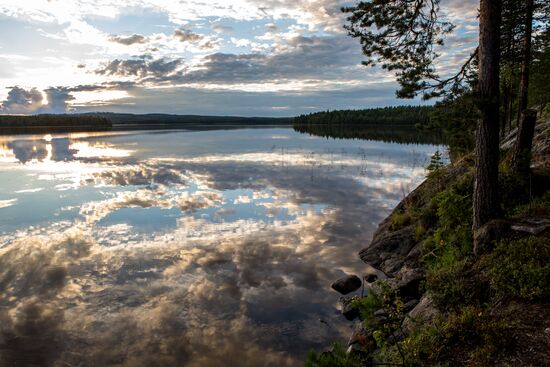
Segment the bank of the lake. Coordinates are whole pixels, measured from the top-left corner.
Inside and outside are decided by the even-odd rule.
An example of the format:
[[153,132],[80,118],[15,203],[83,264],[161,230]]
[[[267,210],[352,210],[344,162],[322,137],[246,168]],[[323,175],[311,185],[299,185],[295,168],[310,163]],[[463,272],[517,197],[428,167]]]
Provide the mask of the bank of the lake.
[[[502,219],[489,222],[475,233],[475,240],[483,251],[476,257],[472,256],[473,240],[471,219],[474,163],[472,154],[445,167],[436,156],[431,162],[427,179],[401,201],[389,216],[381,222],[370,243],[358,254],[368,267],[361,276],[363,285],[352,276],[339,279],[332,287],[344,294],[364,287],[366,296],[341,297],[342,312],[347,319],[356,319],[354,330],[346,345],[335,344],[330,351],[319,354],[311,353],[305,366],[364,366],[385,365],[408,366],[544,366],[550,361],[550,215],[550,122],[547,118],[537,124],[533,148],[532,173],[526,178],[519,177],[503,168],[500,177],[500,194],[503,200]],[[513,130],[502,142],[502,168],[506,166],[517,132]]]

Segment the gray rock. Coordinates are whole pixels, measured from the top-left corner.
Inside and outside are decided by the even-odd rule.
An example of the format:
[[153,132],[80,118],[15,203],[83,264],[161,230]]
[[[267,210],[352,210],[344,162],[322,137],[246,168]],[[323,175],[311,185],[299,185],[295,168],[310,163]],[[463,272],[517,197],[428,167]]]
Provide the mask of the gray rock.
[[361,279],[355,275],[349,275],[339,279],[330,286],[335,290],[344,295],[348,294],[355,291],[361,287],[362,283]]
[[425,273],[422,269],[418,269],[402,268],[399,274],[397,282],[396,287],[400,296],[403,300],[408,301],[412,299],[419,299],[421,295],[420,288],[421,284],[425,279]]
[[436,309],[430,296],[425,294],[420,300],[420,302],[409,312],[402,325],[403,332],[408,336],[417,326],[431,321],[441,313]]
[[[416,244],[413,238],[413,226],[409,226],[394,232],[385,232],[374,238],[371,244],[366,248],[360,251],[359,256],[364,262],[380,269],[387,273],[387,265],[383,264],[389,259],[399,256],[404,258]],[[396,268],[395,264],[390,268]]]
[[404,304],[404,312],[407,313],[409,312],[417,306],[419,302],[419,300],[415,299],[412,300]]
[[515,231],[520,232],[528,233],[534,235],[538,235],[550,228],[550,220],[543,218],[527,218],[518,223],[511,224],[511,229]]
[[353,306],[353,301],[359,299],[359,297],[355,296],[351,297],[340,297],[341,309],[341,311],[344,316],[347,320],[351,321],[355,319],[359,316],[359,312],[358,309]]

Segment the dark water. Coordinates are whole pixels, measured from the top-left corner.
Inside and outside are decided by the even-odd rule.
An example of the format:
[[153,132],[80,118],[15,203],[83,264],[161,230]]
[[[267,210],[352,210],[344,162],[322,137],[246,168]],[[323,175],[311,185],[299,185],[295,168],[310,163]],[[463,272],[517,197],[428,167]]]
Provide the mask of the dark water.
[[291,128],[269,128],[210,131],[154,131],[68,134],[0,137],[0,365],[111,366],[299,366],[310,349],[320,350],[335,340],[347,338],[350,326],[337,311],[338,295],[328,287],[333,280],[349,272],[361,273],[365,269],[356,254],[370,239],[374,229],[400,199],[423,179],[427,162],[438,147],[431,145],[409,145],[357,140],[331,140],[298,133]]

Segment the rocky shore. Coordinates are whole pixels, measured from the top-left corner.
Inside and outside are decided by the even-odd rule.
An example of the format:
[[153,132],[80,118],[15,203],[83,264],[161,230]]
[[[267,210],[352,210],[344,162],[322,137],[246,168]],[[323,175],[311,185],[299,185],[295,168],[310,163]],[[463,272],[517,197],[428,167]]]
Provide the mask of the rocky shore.
[[[340,303],[343,316],[350,320],[355,320],[353,331],[346,346],[347,354],[358,356],[362,366],[377,365],[383,363],[377,359],[382,347],[387,349],[395,346],[403,365],[406,359],[399,345],[419,328],[424,327],[437,318],[446,317],[444,309],[434,301],[433,296],[426,285],[427,269],[425,258],[430,255],[424,247],[427,239],[433,240],[434,234],[442,224],[438,220],[433,198],[453,185],[460,185],[462,181],[471,181],[473,158],[469,156],[445,168],[437,177],[430,177],[400,202],[390,215],[380,224],[369,245],[359,252],[359,258],[368,265],[363,274],[347,276],[334,282],[331,287],[341,293]],[[542,238],[545,244],[550,236],[550,219],[547,212],[529,213],[490,222],[474,234],[475,242],[482,244],[483,251],[490,252],[502,239],[519,241],[534,237]],[[537,124],[533,150],[532,168],[545,174],[533,177],[540,181],[538,185],[548,192],[548,174],[550,170],[550,122]],[[483,287],[489,287],[483,270],[469,270],[471,274],[466,279],[479,283],[479,292],[484,292]],[[533,341],[534,345],[550,346],[550,331],[545,339],[546,322],[535,330],[538,339]],[[371,306],[366,299],[370,294],[376,295],[381,302],[378,309],[366,310],[371,313],[365,317],[364,305]],[[502,147],[505,151],[511,147],[515,138],[515,131],[503,140]],[[470,269],[483,269],[482,262],[472,258]],[[519,361],[513,357],[522,351],[507,351],[506,361]],[[361,296],[346,296],[362,287]],[[535,309],[539,304],[525,303],[523,307]],[[503,307],[509,307],[506,300]],[[535,355],[534,360],[541,357]]]

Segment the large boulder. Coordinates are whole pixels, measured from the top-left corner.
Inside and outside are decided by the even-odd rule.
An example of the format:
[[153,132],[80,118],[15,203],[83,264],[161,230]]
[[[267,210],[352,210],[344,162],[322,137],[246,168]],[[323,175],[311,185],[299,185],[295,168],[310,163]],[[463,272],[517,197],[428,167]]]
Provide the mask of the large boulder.
[[402,265],[403,261],[416,244],[413,235],[413,226],[409,226],[393,232],[386,231],[375,237],[369,246],[359,252],[359,256],[364,262],[382,270],[384,273],[392,273]]
[[348,294],[355,291],[361,287],[362,283],[361,279],[355,275],[349,275],[335,281],[330,287],[344,295]]

